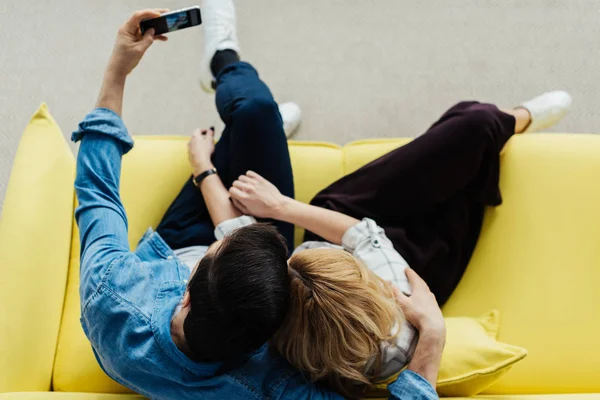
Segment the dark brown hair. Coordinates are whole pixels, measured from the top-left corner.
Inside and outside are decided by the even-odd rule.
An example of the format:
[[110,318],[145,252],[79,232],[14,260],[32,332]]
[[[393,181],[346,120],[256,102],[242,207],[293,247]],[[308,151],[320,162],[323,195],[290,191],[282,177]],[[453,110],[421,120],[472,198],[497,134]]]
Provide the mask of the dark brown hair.
[[184,334],[193,359],[206,362],[222,361],[236,358],[257,349],[269,339],[281,325],[288,309],[290,284],[287,269],[287,249],[284,238],[269,224],[254,224],[238,229],[226,237],[213,255],[206,256],[200,261],[197,271],[191,279],[188,286],[191,302],[190,311],[184,322]]

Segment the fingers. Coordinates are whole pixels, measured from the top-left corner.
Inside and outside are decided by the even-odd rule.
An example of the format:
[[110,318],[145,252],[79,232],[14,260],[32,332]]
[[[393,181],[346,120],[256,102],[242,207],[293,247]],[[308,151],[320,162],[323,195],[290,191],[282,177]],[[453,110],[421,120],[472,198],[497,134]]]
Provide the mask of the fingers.
[[408,297],[402,293],[402,291],[392,283],[390,281],[390,286],[392,289],[394,296],[395,299],[398,304],[402,306],[403,305],[408,301]]
[[191,136],[194,137],[203,137],[210,136],[211,138],[214,137],[214,127],[209,128],[211,129],[202,129],[198,128],[194,130]]
[[143,9],[145,10],[136,11],[126,22],[124,26],[125,31],[133,35],[137,34],[139,27],[139,25],[142,20],[156,18],[160,16],[163,9]]
[[202,129],[198,128],[197,129],[196,128],[192,134],[192,137],[197,137],[201,136],[201,130]]
[[158,35],[154,36],[154,39],[157,40],[165,42],[168,40],[168,37],[164,35]]
[[410,268],[406,268],[405,273],[410,284],[414,291],[415,290],[424,290],[429,291],[429,288],[425,281],[412,269]]
[[248,183],[238,180],[237,180],[233,182],[232,186],[238,189],[248,193],[252,191],[254,187],[254,186]]
[[229,192],[231,196],[234,200],[239,200],[237,201],[248,199],[249,195],[245,192],[237,188],[232,186],[229,190]]
[[149,28],[144,34],[141,40],[141,42],[143,45],[144,51],[153,43],[154,39],[154,34],[155,30],[153,28]]
[[247,171],[246,175],[250,177],[258,180],[264,180],[264,178],[260,175],[257,173],[253,171],[249,170],[250,171]]
[[244,214],[249,214],[248,209],[239,201],[237,199],[231,198],[231,200],[234,206]]
[[244,182],[249,184],[253,184],[256,183],[256,180],[245,175],[240,175],[238,178],[239,181]]

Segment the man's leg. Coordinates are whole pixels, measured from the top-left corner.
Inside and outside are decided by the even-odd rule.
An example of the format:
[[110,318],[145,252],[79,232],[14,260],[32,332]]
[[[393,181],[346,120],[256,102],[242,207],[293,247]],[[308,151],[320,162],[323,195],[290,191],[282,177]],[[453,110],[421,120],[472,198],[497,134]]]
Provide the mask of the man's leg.
[[[282,120],[277,104],[267,86],[260,80],[257,72],[251,65],[243,62],[238,62],[224,67],[217,77],[216,105],[219,113],[226,126],[225,131],[215,150],[214,161],[225,186],[230,187],[234,180],[249,170],[255,171],[270,181],[286,196],[294,197],[294,187],[292,171],[286,136],[283,129]],[[289,249],[293,249],[293,225],[271,220],[287,241]]]
[[[219,113],[226,126],[213,155],[213,162],[225,186],[229,187],[236,178],[248,170],[253,170],[269,179],[285,194],[293,197],[293,179],[286,138],[280,112],[284,115],[285,125],[290,132],[299,124],[300,114],[298,107],[290,103],[279,109],[266,85],[260,80],[255,70],[248,64],[239,62],[239,46],[236,33],[234,4],[231,0],[206,0],[203,5],[203,27],[205,35],[205,58],[203,70],[202,88],[210,92],[216,88],[216,102]],[[196,245],[208,245],[214,241],[213,226],[200,191],[188,179],[182,190],[166,213],[157,230],[169,245],[174,249]],[[293,225],[277,222],[275,224],[286,239],[291,250],[293,245]]]
[[[255,69],[247,63],[235,62],[226,66],[218,73],[216,99],[217,109],[226,126],[220,140],[216,145],[212,160],[224,185],[229,188],[234,180],[249,170],[255,171],[273,183],[286,196],[294,197],[293,176],[287,143],[278,106],[267,87],[259,78]],[[169,245],[174,249],[196,245],[208,245],[214,241],[213,226],[200,191],[188,179],[182,190],[166,213],[157,230]],[[273,221],[286,240],[290,249],[293,249],[293,226],[279,221]]]

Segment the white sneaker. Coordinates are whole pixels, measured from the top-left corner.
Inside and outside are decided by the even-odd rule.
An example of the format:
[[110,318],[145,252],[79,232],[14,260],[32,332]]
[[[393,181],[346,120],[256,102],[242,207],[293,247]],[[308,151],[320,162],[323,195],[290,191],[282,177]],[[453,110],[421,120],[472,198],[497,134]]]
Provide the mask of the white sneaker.
[[202,23],[204,34],[204,57],[202,63],[201,87],[208,93],[214,93],[213,83],[214,79],[210,68],[210,64],[216,51],[230,49],[240,54],[240,48],[236,31],[236,17],[234,4],[232,0],[203,0],[201,8],[202,18]]
[[547,92],[521,104],[518,108],[523,108],[529,111],[532,120],[523,133],[530,132],[535,132],[549,127],[555,124],[563,118],[564,118],[570,109],[572,102],[571,96],[566,91],[553,91]]
[[301,109],[296,103],[290,102],[285,103],[279,104],[279,111],[281,115],[283,122],[283,126],[286,137],[289,138],[296,132],[300,124],[301,120]]

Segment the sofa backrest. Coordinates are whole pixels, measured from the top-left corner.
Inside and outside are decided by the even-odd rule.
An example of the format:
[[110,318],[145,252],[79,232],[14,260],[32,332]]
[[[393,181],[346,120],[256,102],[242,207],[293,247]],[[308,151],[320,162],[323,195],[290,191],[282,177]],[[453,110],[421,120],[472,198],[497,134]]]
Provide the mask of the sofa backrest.
[[[498,309],[502,318],[499,340],[527,348],[530,355],[488,391],[495,393],[600,392],[600,347],[595,344],[600,334],[600,322],[597,318],[600,301],[600,222],[600,137],[581,135],[528,135],[511,140],[502,159],[501,185],[504,201],[502,206],[487,210],[481,238],[464,278],[443,311],[449,316],[476,316],[492,309]],[[137,137],[135,149],[123,159],[122,198],[129,216],[130,242],[132,249],[148,226],[155,226],[189,174],[185,149],[186,138],[166,137]],[[74,230],[66,301],[56,357],[53,382],[55,390],[115,392],[127,391],[101,373],[79,324],[78,273],[78,240]],[[306,201],[331,182],[382,154],[410,140],[406,139],[359,141],[342,148],[327,144],[290,142],[298,199]],[[302,240],[298,230],[296,241]]]

